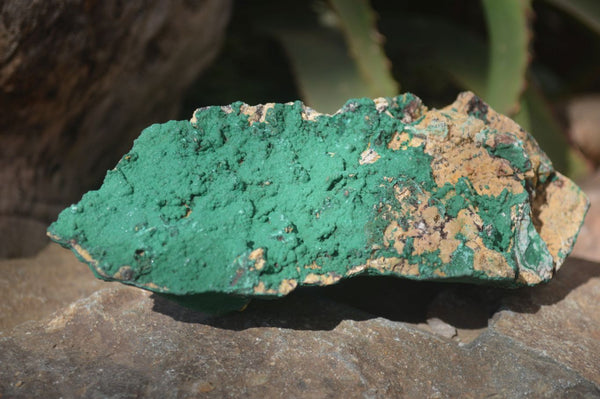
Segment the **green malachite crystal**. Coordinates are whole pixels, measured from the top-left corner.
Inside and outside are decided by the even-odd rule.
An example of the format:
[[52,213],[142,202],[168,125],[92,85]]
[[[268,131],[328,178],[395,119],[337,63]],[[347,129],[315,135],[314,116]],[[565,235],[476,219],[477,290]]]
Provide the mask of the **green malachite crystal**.
[[215,313],[242,307],[251,297],[282,296],[303,285],[327,285],[358,275],[390,275],[419,280],[459,281],[507,286],[534,285],[549,280],[570,253],[588,207],[587,198],[575,184],[557,172],[532,137],[511,120],[493,111],[472,93],[461,93],[456,102],[441,110],[429,110],[411,93],[392,98],[350,100],[334,115],[323,115],[298,102],[252,106],[242,103],[198,109],[190,121],[174,121],[146,128],[114,169],[108,172],[101,189],[86,193],[79,203],[65,209],[47,231],[53,240],[70,249],[101,279],[115,280],[166,295],[188,305]]

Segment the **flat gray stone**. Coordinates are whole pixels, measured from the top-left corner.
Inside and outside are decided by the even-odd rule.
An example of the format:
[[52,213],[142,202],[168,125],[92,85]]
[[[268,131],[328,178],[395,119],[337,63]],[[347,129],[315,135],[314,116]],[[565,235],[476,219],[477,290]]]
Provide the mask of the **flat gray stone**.
[[[600,331],[597,306],[600,301],[600,268],[594,263],[569,259],[555,280],[544,287],[511,291],[501,290],[490,301],[500,302],[502,310],[496,313],[480,335],[468,344],[420,329],[417,322],[392,321],[357,309],[311,290],[298,292],[278,301],[254,301],[246,311],[217,319],[192,311],[141,290],[114,286],[98,291],[43,320],[21,324],[0,338],[0,393],[4,396],[122,397],[141,396],[166,397],[194,397],[202,393],[210,397],[313,397],[342,396],[387,397],[394,396],[417,397],[599,397],[600,391],[600,350],[595,331]],[[453,296],[461,296],[460,286],[446,288]],[[437,315],[448,324],[441,311]]]
[[109,285],[108,283],[95,279],[92,273],[73,257],[70,251],[53,245],[49,245],[35,257],[20,259],[10,259],[0,261],[0,331],[6,331],[19,324],[28,321],[41,319],[79,299],[85,298],[94,292]]

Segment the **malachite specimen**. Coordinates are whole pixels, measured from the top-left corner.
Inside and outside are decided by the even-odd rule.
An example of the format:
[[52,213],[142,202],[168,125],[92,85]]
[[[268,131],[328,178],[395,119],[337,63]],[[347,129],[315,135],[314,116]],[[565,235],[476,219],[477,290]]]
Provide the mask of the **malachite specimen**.
[[108,171],[101,189],[86,193],[79,203],[64,210],[47,231],[51,239],[70,249],[101,279],[118,281],[162,294],[205,311],[221,312],[242,307],[250,298],[284,296],[299,286],[334,284],[342,279],[360,275],[389,275],[419,280],[459,281],[507,286],[533,285],[548,281],[570,253],[588,207],[587,198],[575,184],[557,172],[532,137],[510,119],[495,112],[472,93],[462,93],[455,102],[442,110],[428,110],[415,95],[407,94],[392,98],[351,99],[334,115],[322,115],[299,102],[250,106],[241,102],[198,109],[190,121],[173,121],[146,128],[113,170]]

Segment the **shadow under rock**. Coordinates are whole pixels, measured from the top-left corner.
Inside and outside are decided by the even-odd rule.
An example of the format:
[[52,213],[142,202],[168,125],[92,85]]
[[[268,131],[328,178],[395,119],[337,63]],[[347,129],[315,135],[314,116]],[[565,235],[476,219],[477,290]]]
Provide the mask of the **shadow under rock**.
[[186,308],[158,295],[154,295],[154,311],[167,315],[176,320],[188,323],[201,323],[224,329],[241,330],[258,327],[276,327],[301,330],[332,330],[343,320],[365,320],[381,317],[394,321],[415,324],[426,323],[429,318],[437,318],[457,328],[474,330],[487,327],[490,319],[501,309],[509,309],[515,312],[534,313],[543,305],[553,304],[562,300],[573,290],[595,277],[600,276],[600,264],[579,259],[571,259],[566,262],[553,280],[542,286],[511,289],[455,283],[422,282],[392,277],[356,277],[328,287],[302,287],[285,297],[277,299],[254,299],[243,312],[235,312],[222,316],[212,316]]
[[360,277],[355,279],[351,279],[337,286],[327,287],[323,294],[339,302],[366,312],[371,315],[405,323],[420,324],[425,323],[432,318],[438,318],[455,327],[467,329],[478,329],[487,327],[489,318],[500,308],[502,296],[511,290],[460,283],[430,282],[423,282],[385,277]]
[[567,259],[555,276],[548,283],[530,287],[522,287],[514,289],[468,285],[455,285],[439,292],[430,304],[428,312],[428,317],[436,317],[457,328],[472,329],[487,327],[489,321],[499,310],[509,310],[516,313],[525,313],[532,314],[537,313],[542,306],[548,306],[561,302],[572,292],[592,279],[600,276],[600,263],[593,262],[573,257]]
[[254,299],[244,311],[231,313],[221,316],[213,316],[187,308],[158,295],[153,295],[154,303],[153,310],[171,317],[176,320],[188,323],[201,323],[220,328],[238,330],[259,327],[276,327],[303,330],[333,330],[341,321],[348,320],[360,321],[380,317],[395,321],[414,324],[425,323],[429,317],[441,317],[436,304],[442,302],[452,307],[443,313],[453,315],[445,319],[459,327],[476,329],[487,326],[489,318],[499,306],[497,300],[487,302],[489,288],[464,284],[423,282],[391,277],[362,276],[346,280],[338,284],[325,287],[301,287],[285,297],[277,299]]
[[580,258],[572,257],[567,259],[555,276],[550,282],[533,287],[525,287],[514,290],[513,294],[506,297],[503,301],[503,307],[519,313],[536,313],[542,305],[552,305],[561,301],[572,292],[592,279],[600,276],[600,263],[586,260]]
[[154,294],[150,297],[154,299],[153,310],[169,316],[175,320],[187,323],[200,323],[219,328],[228,329],[236,331],[259,327],[275,327],[299,330],[333,330],[342,320],[364,320],[374,317],[361,311],[327,299],[318,294],[319,288],[300,288],[283,298],[269,299],[253,299],[243,311],[235,311],[223,315],[215,316],[185,307],[162,296]]

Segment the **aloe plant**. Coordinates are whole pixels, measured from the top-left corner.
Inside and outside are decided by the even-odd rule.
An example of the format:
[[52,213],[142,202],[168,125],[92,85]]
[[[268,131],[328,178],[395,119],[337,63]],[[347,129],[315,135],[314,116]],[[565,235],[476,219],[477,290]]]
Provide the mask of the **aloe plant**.
[[529,0],[482,0],[484,10],[488,28],[489,56],[487,83],[485,98],[490,105],[502,113],[513,115],[518,112],[520,99],[526,85],[526,73],[530,58],[529,51],[529,42],[532,35],[529,18],[531,12]]

